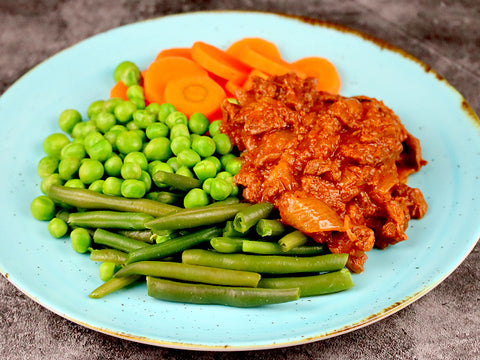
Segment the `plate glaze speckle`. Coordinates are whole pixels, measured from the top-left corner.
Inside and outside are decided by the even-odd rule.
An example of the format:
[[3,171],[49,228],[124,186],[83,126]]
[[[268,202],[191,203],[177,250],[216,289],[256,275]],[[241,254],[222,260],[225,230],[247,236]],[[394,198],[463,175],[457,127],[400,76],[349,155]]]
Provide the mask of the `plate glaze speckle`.
[[[344,333],[372,323],[406,306],[436,286],[458,266],[473,248],[480,233],[477,215],[480,211],[480,143],[478,118],[459,93],[433,71],[409,55],[357,33],[331,25],[273,14],[245,12],[206,12],[169,16],[126,26],[95,36],[61,52],[39,65],[16,82],[0,99],[0,153],[5,154],[0,166],[2,191],[0,210],[3,231],[0,246],[0,271],[19,289],[47,308],[72,321],[96,330],[130,340],[168,347],[205,350],[240,350],[282,347],[314,341]],[[88,293],[99,285],[98,264],[91,262],[87,256],[74,253],[67,239],[55,240],[48,233],[46,223],[34,220],[29,213],[30,200],[40,194],[36,165],[42,154],[42,141],[48,134],[58,131],[58,115],[64,108],[76,108],[86,117],[86,109],[93,100],[106,98],[113,83],[112,74],[114,67],[123,60],[132,60],[144,69],[162,48],[189,46],[198,39],[225,49],[232,41],[249,36],[263,37],[276,43],[284,57],[290,61],[309,55],[325,56],[336,64],[342,79],[342,94],[348,96],[361,94],[381,99],[398,114],[408,130],[421,140],[424,157],[429,163],[422,171],[410,177],[409,185],[422,189],[430,209],[423,220],[411,220],[407,233],[409,240],[386,249],[370,251],[364,274],[354,275],[355,287],[347,292],[303,299],[295,302],[252,309],[192,305],[159,301],[148,297],[144,284],[112,294],[100,300],[88,299]]]

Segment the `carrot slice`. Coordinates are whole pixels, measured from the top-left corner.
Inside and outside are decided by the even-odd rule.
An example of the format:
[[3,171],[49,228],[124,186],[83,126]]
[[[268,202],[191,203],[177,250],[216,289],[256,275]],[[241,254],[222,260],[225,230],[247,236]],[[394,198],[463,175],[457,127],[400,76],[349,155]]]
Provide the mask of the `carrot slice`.
[[192,60],[191,53],[191,49],[189,48],[168,48],[170,49],[165,49],[159,52],[156,57],[155,61],[161,58],[173,56],[184,57],[188,59]]
[[257,69],[253,69],[250,73],[247,79],[243,85],[244,90],[245,89],[249,89],[253,84],[253,78],[255,77],[259,77],[266,80],[267,79],[269,78],[269,75]]
[[316,89],[320,91],[324,91],[336,94],[339,93],[341,86],[341,79],[335,66],[327,59],[319,57],[305,57],[292,63],[293,67],[304,73],[308,76],[314,77],[318,79]]
[[110,98],[120,98],[126,101],[128,100],[127,93],[127,91],[128,87],[121,81],[119,81],[111,88],[110,93]]
[[243,38],[231,44],[230,47],[225,51],[230,55],[237,58],[242,50],[247,46],[256,51],[271,58],[281,59],[281,55],[276,45],[271,42],[261,38]]
[[228,92],[230,94],[235,96],[237,90],[242,88],[242,86],[230,80],[228,81],[227,81],[224,87]]
[[144,88],[146,100],[151,103],[151,102],[162,103],[163,101],[165,87],[170,80],[185,77],[197,76],[207,78],[208,74],[202,67],[193,61],[183,57],[173,56],[169,57],[164,57],[157,60],[150,64],[144,75]]
[[233,81],[237,83],[242,83],[246,78],[250,68],[222,50],[209,44],[199,41],[198,41],[193,44],[191,51],[192,58],[205,69],[214,74],[222,78]]
[[169,103],[175,106],[177,110],[182,112],[189,116],[196,112],[200,112],[207,117],[217,113],[223,100],[226,96],[225,92],[222,87],[209,77],[199,76],[183,77],[173,79],[166,84],[164,95],[164,100]]
[[[262,54],[259,52],[249,47],[244,47],[242,51],[239,53],[238,58],[239,60],[253,68],[257,69],[270,75],[283,75],[290,72],[294,71],[293,67],[288,63],[281,59],[272,58]],[[303,75],[299,73],[299,76]]]

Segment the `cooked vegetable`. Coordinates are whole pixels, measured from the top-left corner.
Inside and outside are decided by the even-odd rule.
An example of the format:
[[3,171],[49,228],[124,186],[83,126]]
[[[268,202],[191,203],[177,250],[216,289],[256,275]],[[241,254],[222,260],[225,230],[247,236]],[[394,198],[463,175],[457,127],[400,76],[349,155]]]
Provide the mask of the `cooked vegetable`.
[[296,69],[308,76],[316,78],[317,82],[316,89],[320,91],[324,91],[336,94],[340,92],[341,82],[340,77],[336,68],[330,61],[324,58],[311,56],[313,57],[305,57],[293,62],[291,65]]
[[270,214],[274,208],[273,204],[265,202],[266,203],[258,203],[251,206],[247,209],[245,209],[236,214],[233,221],[233,225],[235,230],[241,233],[245,233],[251,228],[261,219],[267,218]]
[[130,252],[140,248],[148,247],[153,246],[145,242],[134,239],[115,233],[102,229],[97,229],[94,233],[93,238],[94,242],[99,245],[103,245],[111,248],[126,252]]
[[296,247],[306,244],[308,237],[302,233],[300,231],[296,230],[282,237],[278,242],[278,243],[281,247],[283,251],[287,252]]
[[97,299],[101,298],[113,292],[126,287],[137,281],[141,277],[138,275],[133,275],[120,278],[113,278],[105,282],[89,294],[89,298]]

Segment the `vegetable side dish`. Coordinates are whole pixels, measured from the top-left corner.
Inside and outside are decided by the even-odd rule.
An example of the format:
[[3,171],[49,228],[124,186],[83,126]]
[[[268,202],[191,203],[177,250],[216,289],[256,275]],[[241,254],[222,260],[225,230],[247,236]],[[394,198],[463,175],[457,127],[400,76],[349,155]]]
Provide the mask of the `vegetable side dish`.
[[222,127],[242,153],[243,165],[234,180],[244,187],[243,197],[250,202],[271,202],[279,209],[283,222],[312,237],[320,243],[326,243],[332,253],[349,253],[348,268],[355,272],[362,272],[367,257],[366,253],[375,246],[382,248],[406,239],[405,231],[410,219],[423,217],[428,207],[420,190],[405,185],[408,175],[419,170],[427,162],[422,159],[420,142],[408,132],[395,114],[380,101],[363,96],[349,98],[315,90],[315,83],[312,78],[302,79],[292,73],[267,79],[255,78],[250,89],[237,91],[238,104],[225,102],[224,107],[226,111]]

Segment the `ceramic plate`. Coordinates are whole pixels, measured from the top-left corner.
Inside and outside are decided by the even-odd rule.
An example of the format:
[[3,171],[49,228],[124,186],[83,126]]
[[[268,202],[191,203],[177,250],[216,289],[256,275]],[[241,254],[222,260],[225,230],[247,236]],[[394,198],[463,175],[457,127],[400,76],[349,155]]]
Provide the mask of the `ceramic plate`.
[[[461,263],[475,245],[480,232],[478,217],[480,210],[480,143],[478,119],[459,93],[435,73],[407,54],[342,28],[273,14],[244,12],[207,12],[169,16],[122,27],[93,37],[65,50],[39,65],[16,82],[0,99],[0,152],[3,158],[0,164],[2,195],[0,210],[2,229],[0,248],[0,271],[18,288],[45,307],[78,324],[122,338],[167,347],[208,350],[241,350],[280,347],[320,340],[362,327],[387,316],[411,303],[440,283]],[[48,235],[46,223],[34,220],[29,213],[30,201],[40,193],[36,164],[42,156],[42,141],[48,134],[58,131],[58,115],[64,108],[76,108],[84,114],[90,102],[107,97],[113,83],[112,71],[119,62],[128,59],[145,68],[162,48],[189,46],[198,39],[225,48],[232,42],[243,37],[262,37],[275,42],[288,62],[311,54],[325,57],[337,64],[343,83],[342,94],[349,96],[362,94],[381,99],[398,114],[408,130],[420,139],[428,165],[410,178],[409,185],[422,189],[430,208],[424,219],[411,221],[407,234],[410,239],[384,250],[371,250],[364,273],[353,276],[356,286],[347,292],[303,299],[295,302],[252,309],[240,309],[218,306],[201,306],[159,301],[148,297],[142,285],[96,300],[88,299],[88,293],[99,285],[98,264],[72,251],[68,240],[55,240]]]

